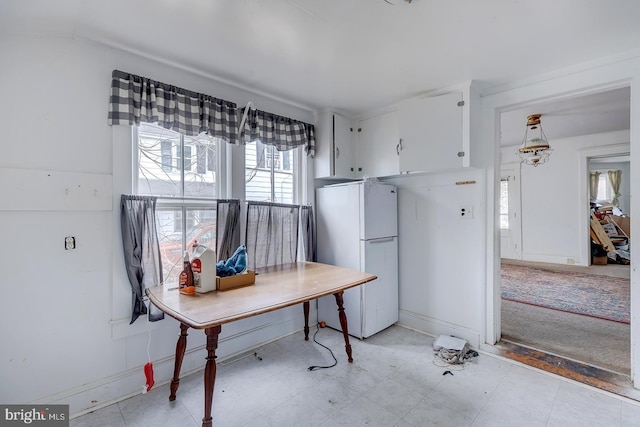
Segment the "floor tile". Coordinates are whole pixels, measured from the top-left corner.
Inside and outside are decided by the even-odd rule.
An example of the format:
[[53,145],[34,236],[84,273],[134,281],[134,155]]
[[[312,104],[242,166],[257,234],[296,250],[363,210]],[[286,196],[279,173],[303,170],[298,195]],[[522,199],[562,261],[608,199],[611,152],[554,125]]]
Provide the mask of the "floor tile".
[[410,425],[417,427],[438,426],[453,426],[460,427],[471,426],[473,418],[467,416],[456,407],[455,403],[444,404],[427,397],[422,399],[403,419]]
[[614,426],[621,425],[622,408],[622,404],[621,400],[604,394],[604,393],[579,385],[567,382],[560,385],[559,391],[556,399],[547,424],[549,427],[560,426],[566,426],[564,427],[589,425],[598,426]]
[[[301,331],[261,347],[257,350],[218,364],[213,403],[213,425],[227,427],[267,427],[308,426],[326,427],[355,426],[381,427],[466,426],[480,427],[523,426],[605,426],[640,427],[640,403],[616,397],[504,359],[484,354],[462,365],[447,365],[434,357],[433,338],[405,328],[394,326],[365,340],[351,339],[354,363],[347,363],[342,334],[329,328],[321,329],[315,338],[332,350],[338,363],[330,369],[307,370],[309,366],[334,363],[329,351],[310,340],[305,342]],[[138,395],[71,420],[70,427],[95,427],[200,426],[204,411],[203,370],[182,378],[175,402],[168,402],[169,385],[156,387],[150,393]]]
[[114,404],[87,414],[77,418],[70,420],[69,427],[125,427],[125,421],[118,404]]

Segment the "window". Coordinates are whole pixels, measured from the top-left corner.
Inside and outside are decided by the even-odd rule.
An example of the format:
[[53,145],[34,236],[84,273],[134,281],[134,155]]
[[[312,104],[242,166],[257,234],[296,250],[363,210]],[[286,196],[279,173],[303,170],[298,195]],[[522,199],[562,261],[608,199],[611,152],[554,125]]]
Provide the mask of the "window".
[[168,282],[177,282],[182,267],[184,251],[191,248],[194,241],[215,248],[216,214],[216,198],[219,193],[220,184],[217,172],[217,154],[223,142],[203,134],[196,137],[189,137],[153,124],[141,124],[137,129],[137,193],[143,195],[152,195],[158,197],[156,216],[159,242],[162,259],[164,280]]
[[597,201],[605,201],[610,202],[612,198],[612,191],[610,183],[608,177],[607,171],[599,171],[601,172],[599,176],[598,181],[597,198],[596,196]]
[[509,178],[502,178],[500,182],[500,229],[509,229]]
[[245,145],[245,191],[247,200],[262,201],[268,201],[292,204],[296,202],[296,166],[301,163],[299,160],[303,149],[299,147],[295,149],[286,151],[278,151],[272,146],[263,144],[259,141]]

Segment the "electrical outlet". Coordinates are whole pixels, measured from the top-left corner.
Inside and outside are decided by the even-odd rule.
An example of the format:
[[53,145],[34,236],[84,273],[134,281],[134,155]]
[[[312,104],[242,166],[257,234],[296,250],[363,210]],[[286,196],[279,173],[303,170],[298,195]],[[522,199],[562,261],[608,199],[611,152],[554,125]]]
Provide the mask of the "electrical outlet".
[[76,242],[75,237],[71,236],[67,236],[69,237],[65,237],[65,250],[71,250],[76,248]]
[[463,219],[472,219],[473,217],[473,206],[467,205],[463,206],[460,206],[459,213],[460,218]]

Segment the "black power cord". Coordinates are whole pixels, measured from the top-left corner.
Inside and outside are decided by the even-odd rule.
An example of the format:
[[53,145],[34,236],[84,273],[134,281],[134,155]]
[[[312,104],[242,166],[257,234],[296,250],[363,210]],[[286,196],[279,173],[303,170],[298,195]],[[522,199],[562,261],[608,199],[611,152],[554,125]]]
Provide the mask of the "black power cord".
[[312,366],[308,367],[308,370],[311,371],[318,369],[326,369],[331,368],[337,365],[337,360],[332,350],[328,347],[322,344],[316,340],[316,336],[319,331],[319,323],[316,323],[316,331],[313,336],[313,340],[315,343],[328,350],[335,362],[331,365],[323,366]]

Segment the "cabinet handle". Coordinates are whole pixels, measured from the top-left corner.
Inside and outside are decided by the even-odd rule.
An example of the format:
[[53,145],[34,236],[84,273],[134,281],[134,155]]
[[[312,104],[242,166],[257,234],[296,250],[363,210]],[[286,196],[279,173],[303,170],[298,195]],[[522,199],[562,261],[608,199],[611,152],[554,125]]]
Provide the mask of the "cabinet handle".
[[403,148],[402,145],[402,139],[399,139],[399,143],[396,146],[396,150],[398,157],[400,153],[400,150],[401,152]]
[[339,158],[340,154],[340,152],[339,147],[336,147],[336,158]]
[[367,241],[372,244],[375,243],[382,243],[390,241],[392,241],[396,238],[394,237],[382,237],[384,238],[380,238],[368,239]]

